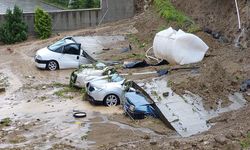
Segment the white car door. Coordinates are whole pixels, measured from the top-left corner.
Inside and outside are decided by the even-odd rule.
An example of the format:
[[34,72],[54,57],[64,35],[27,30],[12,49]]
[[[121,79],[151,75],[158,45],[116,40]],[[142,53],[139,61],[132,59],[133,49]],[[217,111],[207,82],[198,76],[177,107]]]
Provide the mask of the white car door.
[[60,68],[78,68],[80,59],[80,49],[81,45],[77,43],[71,43],[65,46],[64,47],[63,51],[62,56],[60,59]]
[[86,55],[84,51],[82,49],[81,52],[79,63],[82,64],[90,64],[91,63],[89,59],[86,58]]

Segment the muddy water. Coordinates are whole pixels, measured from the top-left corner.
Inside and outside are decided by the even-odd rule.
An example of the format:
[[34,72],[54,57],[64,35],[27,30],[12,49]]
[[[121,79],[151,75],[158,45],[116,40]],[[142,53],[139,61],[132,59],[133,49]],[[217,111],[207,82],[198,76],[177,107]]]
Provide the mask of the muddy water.
[[[121,114],[124,112],[118,107],[93,106],[88,101],[83,101],[81,96],[77,92],[74,96],[74,99],[67,99],[56,96],[54,92],[62,88],[53,87],[53,83],[58,82],[64,84],[68,84],[69,80],[69,76],[73,69],[56,71],[52,72],[44,70],[40,70],[35,67],[33,55],[34,56],[36,49],[43,48],[47,41],[41,42],[30,42],[22,44],[18,46],[10,46],[10,51],[7,50],[9,46],[0,47],[0,72],[4,74],[4,76],[8,77],[9,86],[6,88],[6,92],[0,94],[0,119],[9,117],[12,121],[12,126],[2,129],[9,133],[3,140],[5,142],[0,142],[0,148],[17,148],[28,147],[36,149],[48,149],[54,146],[53,145],[62,143],[71,145],[77,148],[85,148],[90,147],[95,143],[95,139],[89,141],[85,138],[92,129],[93,123],[92,118],[101,117],[103,121],[99,122],[104,125],[111,124],[126,131],[133,131],[156,135],[152,130],[145,128],[137,128],[114,121],[107,120],[107,115],[117,114]],[[117,38],[111,37],[105,37],[104,39],[99,37],[95,39],[98,43],[98,50],[105,48],[105,44],[123,40],[123,37],[118,36]],[[13,143],[7,141],[12,138],[8,136],[9,134],[17,132],[26,139],[23,142]],[[83,111],[87,113],[87,117],[82,119],[77,119],[73,117],[73,111],[75,110]],[[22,130],[20,126],[29,125],[28,129]],[[90,50],[95,48],[92,43]]]

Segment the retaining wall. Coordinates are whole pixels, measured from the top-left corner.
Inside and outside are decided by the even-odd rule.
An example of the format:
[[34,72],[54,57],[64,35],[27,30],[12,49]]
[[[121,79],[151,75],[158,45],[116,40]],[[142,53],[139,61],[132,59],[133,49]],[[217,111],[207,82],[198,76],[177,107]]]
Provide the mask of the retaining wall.
[[[57,32],[59,31],[63,31],[79,29],[98,25],[101,21],[101,23],[105,23],[133,17],[135,13],[134,0],[102,0],[101,4],[101,8],[89,9],[69,10],[65,10],[49,12],[49,13],[52,17],[52,19],[53,31]],[[24,20],[28,25],[28,29],[29,33],[34,33],[34,13],[24,13]],[[0,14],[0,23],[1,23],[5,20],[4,18],[5,14]]]

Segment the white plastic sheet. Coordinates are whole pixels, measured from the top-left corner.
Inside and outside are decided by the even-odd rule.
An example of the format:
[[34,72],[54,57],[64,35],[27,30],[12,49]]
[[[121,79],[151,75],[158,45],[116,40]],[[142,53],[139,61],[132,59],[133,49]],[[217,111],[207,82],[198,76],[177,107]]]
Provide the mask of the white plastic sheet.
[[153,46],[154,53],[157,58],[167,60],[169,63],[174,64],[178,64],[182,65],[187,64],[194,63],[198,62],[202,60],[209,47],[198,37],[195,35],[188,33],[183,32],[185,31],[180,30],[176,31],[170,27],[171,28],[169,28],[158,33],[156,35],[154,39]]

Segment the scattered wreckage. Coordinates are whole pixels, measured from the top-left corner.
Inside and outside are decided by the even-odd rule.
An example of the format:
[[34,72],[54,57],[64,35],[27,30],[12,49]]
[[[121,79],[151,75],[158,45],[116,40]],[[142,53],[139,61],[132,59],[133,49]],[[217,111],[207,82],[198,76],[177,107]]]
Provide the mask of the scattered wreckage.
[[110,75],[116,73],[116,72],[115,68],[104,65],[106,64],[100,63],[93,63],[95,64],[90,64],[80,65],[80,67],[72,72],[70,78],[70,85],[73,86],[81,88],[86,88],[86,84],[90,81],[94,79],[96,79],[100,78],[100,80],[103,76]]
[[[87,96],[90,102],[95,104],[100,103],[109,106],[115,106],[121,104],[124,111],[127,115],[134,119],[142,119],[148,116],[159,118],[169,127],[177,131],[181,136],[186,137],[208,130],[211,126],[207,121],[207,115],[200,104],[198,98],[190,94],[182,97],[175,95],[167,85],[167,80],[162,80],[162,78],[153,79],[152,82],[147,81],[142,84],[137,84],[132,81],[127,81],[124,74],[120,74],[113,68],[103,63],[99,63],[91,57],[81,48],[81,44],[76,42],[73,37],[67,37],[51,45],[38,51],[35,58],[37,67],[52,70],[68,68],[75,68],[79,67],[77,70],[73,71],[70,77],[70,85],[86,89]],[[197,62],[202,60],[209,47],[200,39],[196,36],[182,31],[176,31],[171,28],[160,32],[155,37],[153,47],[155,57],[156,55],[157,64],[150,64],[145,61],[124,62],[123,67],[126,68],[132,68],[163,65],[168,63],[175,64],[188,64]],[[162,69],[157,71],[141,73],[132,73],[132,75],[149,74],[156,74],[159,76],[166,75],[170,71],[181,69],[191,69],[184,67],[178,68]],[[87,115],[76,112],[76,117],[84,117]],[[148,51],[146,53],[146,57],[153,58],[153,57],[147,55]],[[244,84],[248,89],[248,84]]]

